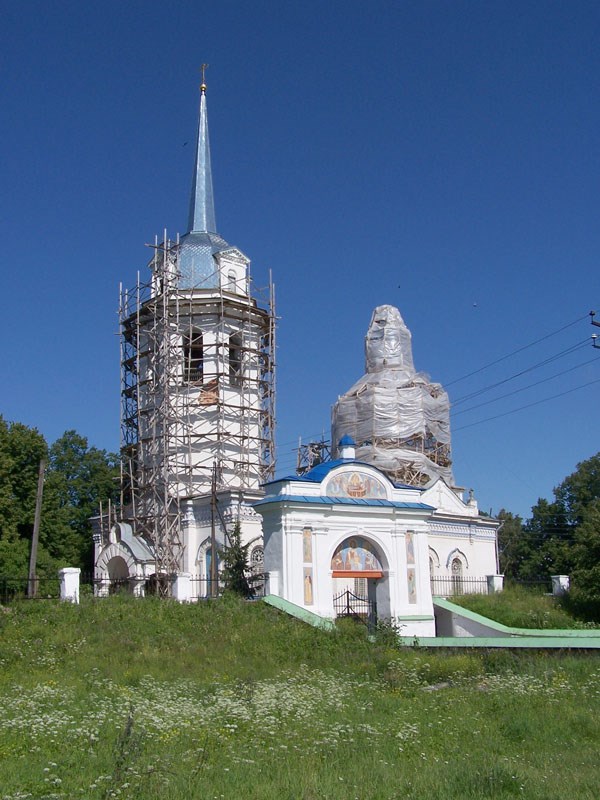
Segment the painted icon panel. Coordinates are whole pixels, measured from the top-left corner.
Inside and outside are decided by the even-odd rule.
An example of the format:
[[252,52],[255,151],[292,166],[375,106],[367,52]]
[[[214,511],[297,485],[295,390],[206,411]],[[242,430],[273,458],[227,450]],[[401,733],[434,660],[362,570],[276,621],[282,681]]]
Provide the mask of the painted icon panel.
[[386,488],[384,484],[369,474],[357,471],[345,472],[340,475],[334,476],[328,483],[326,487],[326,493],[328,496],[362,498],[385,499],[387,498]]
[[374,546],[368,541],[361,536],[347,538],[336,550],[332,559],[331,566],[333,571],[381,572],[383,568],[377,552]]

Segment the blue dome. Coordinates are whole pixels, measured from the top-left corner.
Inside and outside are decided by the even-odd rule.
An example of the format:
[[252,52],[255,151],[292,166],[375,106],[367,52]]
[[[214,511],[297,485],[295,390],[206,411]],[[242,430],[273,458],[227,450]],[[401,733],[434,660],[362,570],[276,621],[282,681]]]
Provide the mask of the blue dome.
[[219,287],[219,274],[213,256],[217,253],[229,247],[228,243],[216,233],[200,232],[192,232],[183,236],[180,242],[180,247],[178,263],[179,273],[179,287],[183,289],[210,289]]

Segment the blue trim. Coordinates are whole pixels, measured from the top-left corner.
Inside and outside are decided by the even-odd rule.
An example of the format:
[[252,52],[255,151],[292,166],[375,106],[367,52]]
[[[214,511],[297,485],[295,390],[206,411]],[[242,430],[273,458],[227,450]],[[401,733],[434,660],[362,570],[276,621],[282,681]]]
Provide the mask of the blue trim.
[[350,464],[374,470],[382,475],[383,478],[395,488],[416,490],[420,492],[426,491],[423,487],[411,486],[407,484],[393,483],[382,470],[375,466],[366,462],[356,460],[352,458],[345,459],[337,459],[319,464],[302,476],[294,475],[290,475],[267,482],[261,485],[268,486],[276,483],[285,482],[302,482],[321,483],[327,476],[332,471],[338,467]]
[[436,510],[432,506],[422,503],[395,501],[381,499],[321,496],[314,497],[302,495],[289,495],[272,495],[253,503],[253,507],[270,504],[275,504],[285,502],[291,502],[309,504],[334,505],[348,505],[363,506],[375,508],[380,507],[408,509],[431,511]]

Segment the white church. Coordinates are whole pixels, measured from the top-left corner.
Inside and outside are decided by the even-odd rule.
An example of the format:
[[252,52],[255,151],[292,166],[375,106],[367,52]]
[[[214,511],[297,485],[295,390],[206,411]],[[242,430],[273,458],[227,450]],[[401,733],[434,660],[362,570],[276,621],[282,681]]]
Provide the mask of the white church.
[[95,575],[100,595],[124,583],[137,595],[154,590],[190,601],[218,594],[219,553],[237,522],[249,548],[250,568],[264,577],[266,592],[322,617],[345,615],[395,620],[406,635],[435,636],[432,597],[499,582],[496,541],[498,521],[480,513],[471,491],[467,500],[453,480],[448,396],[442,387],[414,369],[410,334],[397,308],[385,305],[375,309],[365,339],[366,373],[334,403],[332,414],[332,457],[302,474],[276,478],[274,445],[275,349],[275,311],[272,285],[262,298],[251,282],[250,261],[241,250],[228,244],[216,231],[205,88],[203,81],[188,230],[182,238],[155,240],[148,280],[120,293],[122,493],[119,509],[103,509],[95,527]]

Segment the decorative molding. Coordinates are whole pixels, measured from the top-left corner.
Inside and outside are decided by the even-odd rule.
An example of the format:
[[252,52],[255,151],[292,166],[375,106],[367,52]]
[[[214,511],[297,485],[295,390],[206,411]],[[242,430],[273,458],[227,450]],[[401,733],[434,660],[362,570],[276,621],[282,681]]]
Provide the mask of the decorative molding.
[[446,561],[446,568],[449,569],[454,559],[458,557],[468,571],[469,568],[469,563],[467,558],[463,551],[455,547],[449,554]]

